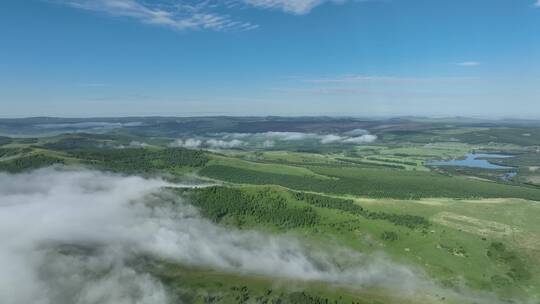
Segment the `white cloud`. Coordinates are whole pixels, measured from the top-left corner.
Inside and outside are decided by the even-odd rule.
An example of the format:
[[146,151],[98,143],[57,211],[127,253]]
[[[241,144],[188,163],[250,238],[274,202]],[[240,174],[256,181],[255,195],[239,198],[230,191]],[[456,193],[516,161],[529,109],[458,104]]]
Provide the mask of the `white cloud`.
[[271,140],[294,141],[317,137],[317,134],[310,133],[294,132],[280,132],[268,131],[270,132],[252,133],[219,133],[214,135],[218,136],[222,136],[224,138],[246,139],[261,140],[269,139]]
[[[301,80],[306,83],[319,84],[357,84],[361,83],[372,84],[411,84],[434,83],[457,83],[467,81],[476,80],[475,78],[467,77],[413,77],[391,76],[362,75],[350,74],[352,75],[347,75],[331,77],[309,78]],[[336,90],[341,89],[354,91],[360,89],[348,88],[322,88],[326,90]]]
[[536,7],[540,7],[540,0],[539,0],[534,4],[535,6]]
[[343,1],[314,0],[241,0],[245,3],[257,7],[273,9],[278,9],[288,13],[296,14],[300,15],[308,13],[315,7],[320,5],[326,2],[345,2]]
[[[374,142],[377,138],[377,136],[369,134],[365,134],[360,136],[351,136],[353,137],[335,135],[333,134],[329,134],[327,135],[321,136],[320,142],[323,144],[339,143],[346,144],[362,144]],[[351,133],[355,135],[355,132]]]
[[131,141],[129,145],[129,146],[139,148],[151,147],[149,146],[152,146],[144,142],[136,141]]
[[317,136],[318,135],[310,133],[292,132],[266,132],[262,133],[257,133],[253,134],[256,136],[260,136],[277,139],[277,140],[290,141],[295,141],[304,140],[309,138],[313,138]]
[[359,94],[363,94],[371,92],[363,88],[336,87],[319,87],[317,88],[311,88],[293,89],[287,88],[289,89],[279,89],[273,90],[282,93],[300,93],[320,95],[336,95]]
[[238,8],[252,7],[264,9],[279,10],[285,13],[300,15],[309,13],[313,8],[327,2],[336,3],[342,3],[347,0],[207,0],[203,1],[187,0],[180,0],[173,2],[163,0],[155,1],[131,0],[52,0],[74,8],[105,13],[112,16],[132,18],[146,24],[159,25],[182,31],[204,29],[220,31],[234,30],[239,31],[251,30],[257,28],[258,24],[237,20],[228,13]]
[[201,147],[202,143],[203,144],[202,140],[191,138],[183,140],[182,139],[178,139],[168,145],[171,147],[179,147],[191,149],[195,149]]
[[[54,244],[66,244],[86,246],[91,243],[97,246],[104,243],[108,244],[123,239],[128,241],[128,234],[121,234],[122,229],[136,229],[135,213],[129,209],[129,202],[146,195],[167,184],[159,180],[146,180],[136,177],[121,177],[86,171],[56,171],[49,168],[31,173],[14,175],[0,173],[0,251],[0,298],[4,304],[35,303],[39,304],[96,303],[165,303],[166,296],[160,283],[150,277],[137,275],[133,269],[124,266],[114,259],[119,255],[112,252],[103,253],[103,256],[86,259],[80,257],[55,254]],[[111,269],[105,277],[97,275],[106,269]],[[126,212],[127,217],[121,216],[119,212]]]
[[374,142],[377,138],[377,136],[375,135],[367,134],[361,136],[346,138],[348,139],[343,140],[343,143],[360,144],[370,143]]
[[191,5],[185,1],[181,1],[176,5],[167,5],[161,1],[157,1],[153,4],[136,0],[60,0],[60,2],[75,8],[105,13],[111,16],[133,18],[143,23],[164,26],[177,30],[188,30],[207,29],[220,31],[233,30],[248,30],[256,28],[258,26],[247,22],[242,22],[234,20],[229,16],[211,12],[208,9],[208,0]]
[[314,140],[318,141],[322,144],[342,143],[349,144],[356,144],[369,143],[374,141],[378,138],[374,135],[370,135],[368,131],[361,129],[356,129],[351,131],[346,132],[342,135],[334,134],[320,134],[314,133],[292,132],[274,132],[252,133],[239,133],[223,134],[223,138],[242,138],[246,140],[270,142],[274,145],[276,141],[293,141]]
[[457,66],[466,67],[472,67],[481,65],[481,62],[475,61],[466,61],[462,62],[456,63]]
[[230,149],[240,147],[246,145],[246,142],[238,139],[227,140],[211,138],[212,139],[208,139],[200,138],[202,139],[192,138],[185,139],[178,139],[174,141],[167,146],[172,147],[178,147],[190,149],[200,149],[204,148],[213,149]]
[[332,134],[327,134],[329,135],[323,135],[320,140],[322,144],[326,144],[338,142],[343,141],[344,138],[340,136]]
[[230,140],[230,141],[214,139],[210,139],[206,141],[206,145],[214,149],[229,149],[239,147],[245,145],[245,142],[237,139]]
[[170,143],[168,147],[178,147],[192,149],[230,149],[242,147],[268,148],[272,148],[279,142],[297,142],[306,140],[315,141],[323,145],[330,144],[361,144],[373,142],[377,139],[377,136],[369,134],[368,130],[360,129],[356,129],[343,133],[342,135],[336,134],[324,134],[297,132],[279,132],[243,133],[220,133],[210,134],[205,137],[196,138],[178,139]]

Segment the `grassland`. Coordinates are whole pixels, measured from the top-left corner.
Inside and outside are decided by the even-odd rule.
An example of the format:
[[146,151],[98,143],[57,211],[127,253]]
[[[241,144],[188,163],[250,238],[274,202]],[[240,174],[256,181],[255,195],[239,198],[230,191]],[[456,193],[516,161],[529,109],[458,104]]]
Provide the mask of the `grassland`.
[[[239,212],[237,208],[226,208],[227,202],[220,204],[220,223],[246,229],[258,229],[275,233],[284,233],[297,235],[317,243],[334,243],[367,253],[384,252],[397,260],[410,265],[419,265],[441,284],[447,288],[459,290],[463,284],[473,289],[496,293],[502,298],[540,297],[539,279],[536,275],[540,259],[540,226],[535,220],[540,214],[540,206],[535,202],[513,199],[469,200],[439,199],[427,199],[416,201],[329,197],[325,204],[309,203],[295,192],[280,188],[261,186],[242,186],[233,191],[239,195],[244,193],[253,198],[259,196],[253,203],[243,203],[243,207],[264,204],[264,193],[271,193],[272,198],[279,197],[283,205],[272,211],[267,209],[268,219],[249,212]],[[354,208],[344,208],[338,203],[353,200],[355,205],[369,213],[390,214],[403,218],[414,217],[427,220],[429,225],[413,226],[403,225],[384,217],[371,217],[356,213]],[[282,216],[280,210],[305,209],[304,215],[315,215],[316,220],[308,223],[302,220],[295,225],[290,224],[292,212],[285,212],[288,217]],[[502,258],[487,254],[497,248],[501,251],[498,244],[504,244]],[[217,196],[214,201],[228,197],[216,191]],[[208,206],[202,206],[196,203],[206,214]],[[290,223],[284,226],[282,221]]]
[[201,170],[200,174],[212,178],[238,184],[256,184],[260,185],[273,184],[297,190],[345,195],[350,195],[381,198],[416,199],[430,197],[475,198],[505,197],[512,198],[521,198],[533,200],[540,200],[540,189],[534,189],[523,186],[512,186],[461,177],[451,177],[435,173],[397,170],[380,170],[368,168],[340,167],[342,168],[308,167],[315,173],[329,177],[328,179],[313,178],[306,176],[299,178],[289,174],[269,173],[223,165],[209,165]]
[[[346,146],[332,145],[318,148],[315,142],[282,145],[270,151],[244,149],[218,152],[170,148],[166,146],[170,139],[147,138],[151,145],[137,148],[128,145],[139,137],[132,134],[110,135],[74,134],[32,139],[0,138],[0,171],[19,172],[52,165],[83,166],[127,174],[150,174],[172,179],[191,174],[218,182],[220,186],[190,191],[177,190],[176,194],[186,199],[206,217],[217,224],[233,228],[296,237],[311,244],[339,246],[367,254],[383,254],[395,261],[425,271],[438,287],[459,294],[479,292],[491,294],[503,301],[540,302],[540,182],[540,163],[536,145],[540,145],[538,128],[466,125],[459,127],[446,127],[447,122],[406,131],[384,130],[385,125],[374,128],[381,140],[369,145]],[[190,267],[165,261],[146,260],[143,265],[172,290],[179,301],[201,303],[465,303],[458,298],[419,295],[404,299],[381,290],[360,290],[316,282],[303,282]],[[519,175],[511,181],[501,182],[498,172],[459,168],[435,169],[425,165],[430,160],[459,158],[471,151],[511,153],[515,157],[493,161],[514,167]],[[232,119],[214,121],[204,120],[204,128],[226,128],[242,132]],[[242,122],[243,126],[262,128],[271,122]],[[170,134],[166,129],[155,129],[151,135]],[[183,126],[189,127],[192,122],[184,120]]]

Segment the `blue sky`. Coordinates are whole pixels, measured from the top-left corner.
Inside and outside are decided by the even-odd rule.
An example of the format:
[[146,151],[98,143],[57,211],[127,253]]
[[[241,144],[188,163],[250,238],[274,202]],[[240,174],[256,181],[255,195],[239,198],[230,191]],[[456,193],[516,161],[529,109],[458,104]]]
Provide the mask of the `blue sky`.
[[438,115],[540,117],[540,1],[530,0],[368,0],[364,1],[284,0],[219,0],[197,1],[173,0],[2,0],[0,7],[0,117],[45,116],[211,115],[346,115],[369,116],[405,115]]

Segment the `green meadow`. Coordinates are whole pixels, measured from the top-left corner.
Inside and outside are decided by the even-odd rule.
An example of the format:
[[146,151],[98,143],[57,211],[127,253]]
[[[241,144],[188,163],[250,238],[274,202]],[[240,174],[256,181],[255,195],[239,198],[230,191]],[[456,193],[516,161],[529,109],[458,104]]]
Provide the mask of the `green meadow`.
[[[173,148],[166,137],[147,138],[139,134],[94,135],[74,134],[35,138],[11,138],[0,141],[0,170],[12,173],[27,172],[39,168],[54,166],[95,169],[120,174],[163,178],[170,181],[192,180],[214,186],[194,189],[170,189],[173,195],[189,203],[204,217],[217,225],[238,231],[252,231],[301,240],[314,248],[342,248],[368,256],[381,256],[420,273],[432,287],[410,295],[401,295],[390,286],[386,288],[297,280],[178,264],[167,260],[144,257],[137,266],[159,279],[178,301],[189,303],[488,303],[495,300],[504,303],[535,303],[540,301],[540,180],[540,164],[536,148],[536,135],[514,138],[525,131],[521,129],[468,127],[416,132],[379,134],[380,141],[363,145],[332,145],[316,151],[313,141],[277,144],[271,149],[250,148],[248,141],[243,148],[220,150]],[[473,151],[507,153],[511,158],[489,160],[494,163],[509,166],[518,173],[512,180],[502,180],[501,175],[508,171],[491,171],[478,168],[430,167],[428,161],[458,159]],[[480,139],[488,134],[501,142],[485,142]],[[142,147],[132,144],[146,141]]]

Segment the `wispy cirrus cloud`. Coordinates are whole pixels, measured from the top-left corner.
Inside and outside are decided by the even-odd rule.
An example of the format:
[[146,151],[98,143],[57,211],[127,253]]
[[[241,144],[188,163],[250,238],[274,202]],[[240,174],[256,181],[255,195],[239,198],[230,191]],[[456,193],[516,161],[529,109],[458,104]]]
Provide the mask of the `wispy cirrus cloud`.
[[74,8],[104,13],[117,17],[123,17],[135,19],[146,24],[165,26],[177,30],[191,30],[204,29],[220,31],[235,30],[249,30],[258,27],[257,25],[247,22],[238,21],[227,15],[214,12],[211,9],[212,6],[209,1],[202,1],[195,2],[187,1],[183,1],[173,4],[161,1],[148,2],[143,2],[136,0],[70,0],[58,2]]
[[92,88],[98,88],[107,87],[108,85],[104,83],[79,83],[75,85],[79,87]]
[[277,9],[281,10],[287,13],[290,13],[300,15],[308,13],[314,8],[326,2],[340,3],[344,3],[345,0],[285,0],[240,0],[245,3],[249,5],[262,8]]
[[313,88],[280,88],[272,89],[272,91],[280,93],[295,93],[306,94],[327,95],[353,94],[358,94],[369,93],[369,91],[364,88],[346,87],[317,87]]
[[455,65],[463,67],[473,67],[481,65],[481,62],[475,61],[462,61],[464,62],[459,62],[455,64]]
[[202,1],[188,0],[180,0],[176,1],[164,0],[145,1],[141,0],[50,0],[53,2],[60,3],[73,8],[104,13],[116,17],[130,18],[146,24],[162,26],[181,31],[188,30],[240,31],[256,29],[260,25],[247,21],[243,21],[234,17],[234,11],[238,9],[254,8],[274,10],[296,15],[303,15],[308,13],[314,8],[325,3],[343,3],[348,0],[206,0]]
[[385,84],[400,84],[423,83],[431,83],[435,82],[439,83],[443,82],[445,83],[466,82],[477,79],[476,78],[466,77],[414,77],[392,76],[357,75],[351,74],[353,75],[347,75],[331,77],[309,78],[302,79],[302,82],[314,84],[355,84],[368,83],[372,84],[376,83]]

